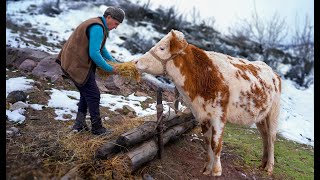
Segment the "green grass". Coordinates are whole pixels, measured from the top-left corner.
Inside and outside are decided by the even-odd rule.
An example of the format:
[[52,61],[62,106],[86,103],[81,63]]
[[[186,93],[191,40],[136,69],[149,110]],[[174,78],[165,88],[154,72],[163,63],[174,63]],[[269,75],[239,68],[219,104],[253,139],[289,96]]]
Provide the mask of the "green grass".
[[[275,143],[275,161],[274,172],[273,174],[275,179],[308,179],[314,179],[314,151],[313,147],[296,143],[292,141],[287,140],[277,135],[277,140]],[[241,126],[237,125],[227,124],[224,135],[224,144],[232,148],[231,149],[242,158],[244,162],[246,167],[251,168],[258,168],[261,162],[262,152],[262,140],[259,131],[245,126]]]

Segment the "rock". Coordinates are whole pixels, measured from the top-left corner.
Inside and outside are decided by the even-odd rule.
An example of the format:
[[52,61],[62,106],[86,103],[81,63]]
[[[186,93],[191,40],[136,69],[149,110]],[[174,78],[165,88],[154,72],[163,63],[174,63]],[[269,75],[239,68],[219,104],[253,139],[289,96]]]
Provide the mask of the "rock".
[[28,104],[21,101],[19,101],[15,103],[10,106],[9,110],[13,111],[19,109],[19,108],[24,109],[28,107],[29,105]]
[[27,59],[30,59],[36,62],[40,62],[41,60],[51,54],[38,50],[27,48],[22,48],[6,47],[6,66],[8,67],[12,66],[18,68],[21,64],[21,63]]
[[124,104],[123,109],[128,111],[131,112],[135,112],[135,110],[131,107],[127,105],[125,105]]
[[145,180],[154,180],[154,178],[149,174],[144,174],[142,179]]
[[23,91],[13,91],[9,93],[7,97],[7,102],[11,103],[12,104],[13,104],[19,101],[26,102],[27,96]]
[[110,90],[114,90],[118,91],[119,89],[119,88],[115,82],[114,79],[114,77],[116,76],[112,75],[108,77],[104,82],[105,87]]
[[116,111],[124,115],[127,115],[132,118],[135,117],[136,117],[136,113],[134,109],[131,107],[127,105],[124,105],[122,109],[116,109]]
[[30,72],[36,67],[37,63],[34,61],[30,59],[27,59],[25,60],[20,64],[19,69],[23,71]]
[[134,94],[137,96],[147,96],[149,95],[145,93],[140,91],[138,91]]
[[14,127],[10,127],[10,128],[6,130],[6,135],[7,137],[11,137],[20,136],[21,135],[18,128]]
[[127,115],[128,117],[133,118],[137,117],[136,112],[129,112]]
[[32,70],[32,74],[38,77],[39,78],[44,78],[48,79],[52,82],[54,82],[60,79],[61,80],[63,79],[62,76],[63,73],[60,66],[55,62],[56,58],[57,55],[51,55],[46,57],[38,63],[36,67]]
[[96,79],[96,82],[98,87],[101,93],[102,92],[107,93],[112,92],[110,90],[106,88],[104,84],[100,79]]

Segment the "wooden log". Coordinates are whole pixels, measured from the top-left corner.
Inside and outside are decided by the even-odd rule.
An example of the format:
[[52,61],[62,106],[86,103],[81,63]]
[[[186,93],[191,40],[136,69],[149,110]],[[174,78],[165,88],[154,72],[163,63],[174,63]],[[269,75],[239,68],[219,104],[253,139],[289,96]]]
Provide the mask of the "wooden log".
[[95,158],[104,159],[110,159],[114,154],[119,152],[120,151],[120,147],[117,143],[116,145],[116,140],[111,140],[113,141],[110,141],[104,144],[99,148],[97,149],[95,154]]
[[[138,169],[140,166],[152,160],[156,156],[158,151],[158,147],[156,138],[152,138],[154,139],[149,140],[134,148],[125,154],[124,155],[123,157],[126,164],[126,168],[127,166],[131,172],[131,173]],[[173,139],[177,139],[177,135],[178,136],[191,129],[195,126],[195,121],[194,119],[179,125],[177,125],[167,130],[163,135],[163,143],[166,144],[171,140]]]
[[[156,129],[158,124],[154,121],[149,121],[119,136],[119,137],[116,142],[120,145],[126,147],[128,147],[134,145],[138,143],[146,140],[152,137],[157,133]],[[183,123],[189,121],[194,117],[191,113],[186,114],[178,115],[171,111],[170,114],[168,112],[163,118],[163,122],[164,126],[163,127],[163,131],[175,125]]]
[[[113,154],[120,152],[121,150],[126,151],[130,147],[142,142],[153,137],[157,132],[156,133],[157,122],[155,121],[148,121],[141,125],[124,133],[121,135],[115,140],[110,141],[106,143],[96,150],[95,157],[97,158],[104,159],[108,159],[113,156]],[[193,117],[192,113],[190,112],[183,114],[178,115],[173,112],[174,111],[170,111],[164,115],[163,123],[164,123],[163,131],[175,125],[190,121]]]

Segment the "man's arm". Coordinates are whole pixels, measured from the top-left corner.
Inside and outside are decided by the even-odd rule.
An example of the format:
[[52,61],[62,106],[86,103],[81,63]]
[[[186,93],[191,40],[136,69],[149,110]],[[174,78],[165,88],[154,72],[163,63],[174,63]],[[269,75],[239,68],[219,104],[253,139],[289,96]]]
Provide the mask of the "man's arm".
[[102,44],[103,38],[103,28],[99,25],[93,25],[88,29],[89,39],[89,54],[90,58],[94,61],[95,64],[104,70],[108,72],[113,72],[115,71],[114,68],[105,61],[100,51],[100,48]]
[[101,53],[103,57],[107,60],[114,62],[117,62],[110,54],[108,50],[107,50],[105,46],[102,48],[102,52]]

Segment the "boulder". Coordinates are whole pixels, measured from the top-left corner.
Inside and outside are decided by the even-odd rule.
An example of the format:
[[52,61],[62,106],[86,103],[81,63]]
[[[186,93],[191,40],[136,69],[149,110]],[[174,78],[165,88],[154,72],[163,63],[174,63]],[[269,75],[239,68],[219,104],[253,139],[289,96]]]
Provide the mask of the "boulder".
[[6,67],[14,67],[18,68],[21,64],[21,63],[27,59],[30,59],[36,62],[39,62],[44,58],[50,55],[49,53],[42,51],[34,49],[26,48],[22,48],[6,47]]
[[13,104],[19,101],[26,102],[27,96],[23,91],[13,91],[9,93],[7,97],[7,102]]
[[61,69],[60,65],[55,62],[57,55],[51,55],[46,57],[38,63],[36,67],[32,70],[32,74],[36,76],[36,77],[48,79],[52,82],[54,82],[58,80],[62,80],[63,79],[62,77],[63,73]]
[[34,61],[30,59],[27,59],[23,61],[18,68],[23,71],[30,72],[36,67],[37,63]]

